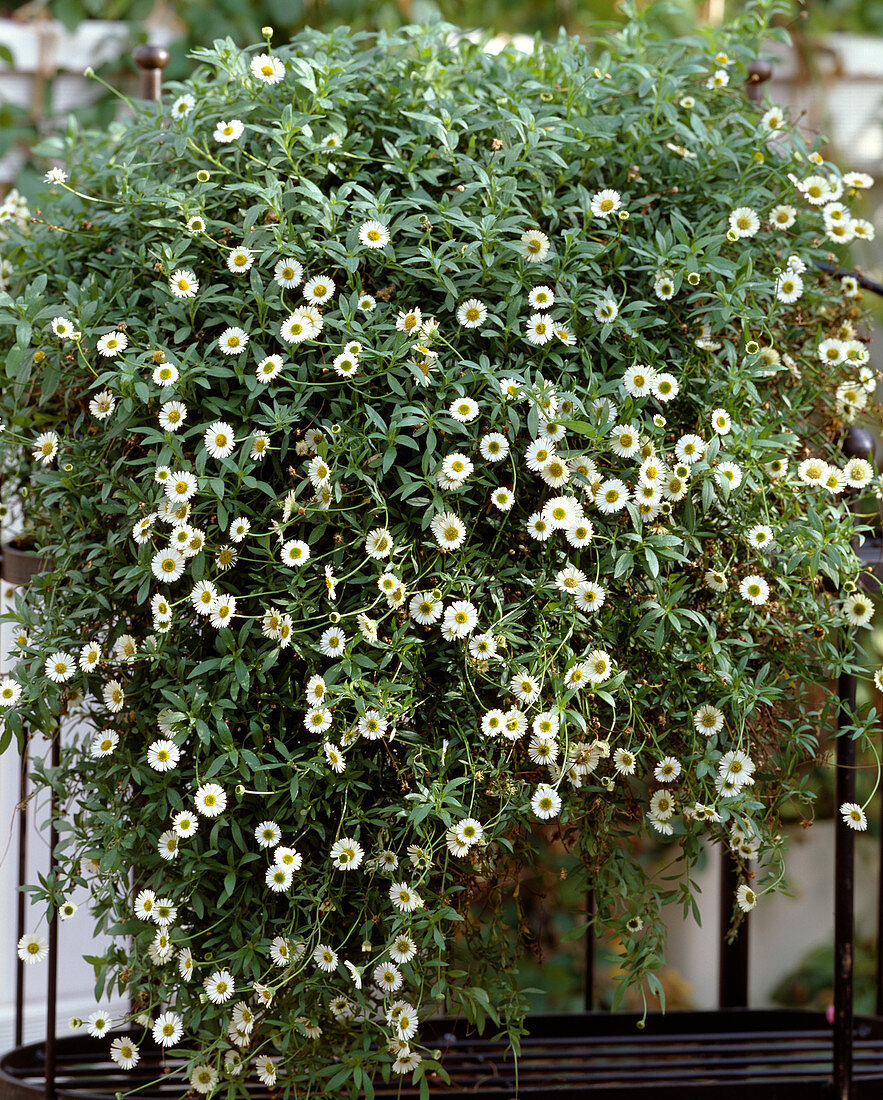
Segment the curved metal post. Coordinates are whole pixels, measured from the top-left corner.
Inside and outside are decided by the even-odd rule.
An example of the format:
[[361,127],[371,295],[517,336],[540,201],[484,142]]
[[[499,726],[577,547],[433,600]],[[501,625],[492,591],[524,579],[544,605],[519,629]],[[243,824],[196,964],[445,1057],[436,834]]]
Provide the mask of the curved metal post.
[[133,57],[141,72],[140,98],[156,102],[161,99],[162,83],[162,72],[169,60],[169,51],[162,47],[143,45],[135,49]]

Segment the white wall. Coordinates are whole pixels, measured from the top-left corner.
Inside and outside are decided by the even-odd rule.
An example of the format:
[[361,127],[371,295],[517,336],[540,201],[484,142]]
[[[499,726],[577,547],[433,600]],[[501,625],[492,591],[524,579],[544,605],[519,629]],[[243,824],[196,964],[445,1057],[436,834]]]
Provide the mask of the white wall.
[[[20,757],[11,749],[0,760],[0,1053],[11,1049],[14,1042],[18,836],[18,816]],[[69,1034],[68,1019],[75,1014],[83,1018],[97,1008],[93,994],[94,972],[82,959],[82,954],[99,954],[108,941],[106,937],[96,939],[92,935],[84,890],[69,899],[81,906],[72,919],[59,923],[59,961],[57,1020],[57,1035]],[[48,962],[25,967],[25,1012],[24,1043],[37,1041],[45,1037]],[[48,831],[38,827],[48,819],[46,794],[31,800],[28,810],[28,882],[35,882],[37,873],[48,871]],[[47,935],[47,925],[39,907],[28,904],[26,908],[25,930]],[[12,626],[3,622],[0,626],[0,669],[4,672],[10,667],[8,658]],[[0,611],[5,611],[9,603],[10,586],[3,581],[0,585]],[[48,743],[38,735],[32,742],[33,753],[42,755],[48,752]],[[110,1004],[112,1010],[121,1013],[126,1010],[126,1003],[119,1000]]]
[[[749,1006],[754,1008],[775,1007],[769,995],[783,977],[794,970],[811,949],[834,941],[834,820],[824,820],[805,830],[798,827],[788,830],[787,875],[791,897],[780,894],[763,895],[749,917]],[[698,1009],[716,1008],[718,989],[718,926],[720,910],[720,849],[709,847],[706,867],[692,876],[702,890],[698,898],[702,924],[698,929],[692,919],[684,920],[681,907],[672,905],[665,910],[668,927],[667,961],[691,986],[693,1005]],[[876,894],[878,877],[876,840],[868,835],[856,835],[855,907],[857,936],[872,932],[876,916]]]

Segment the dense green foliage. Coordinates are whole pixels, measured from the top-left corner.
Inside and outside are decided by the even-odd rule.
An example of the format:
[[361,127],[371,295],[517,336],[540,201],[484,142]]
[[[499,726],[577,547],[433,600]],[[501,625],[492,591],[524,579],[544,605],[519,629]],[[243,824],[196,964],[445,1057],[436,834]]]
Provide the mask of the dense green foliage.
[[[622,980],[658,994],[665,900],[691,901],[689,872],[706,841],[727,845],[743,867],[742,910],[783,878],[780,810],[813,800],[800,768],[815,754],[831,703],[820,685],[849,664],[848,630],[867,621],[845,492],[872,484],[870,465],[845,461],[839,444],[876,383],[857,333],[857,289],[812,267],[871,229],[847,206],[869,182],[811,154],[778,111],[756,111],[741,90],[766,14],[755,9],[711,46],[697,37],[660,46],[635,19],[597,65],[576,40],[494,58],[442,28],[407,28],[388,38],[306,32],[278,51],[218,41],[167,101],[101,133],[71,133],[54,148],[66,168],[32,225],[9,230],[10,292],[0,296],[0,335],[6,358],[4,463],[26,485],[25,520],[55,567],[19,596],[20,664],[0,689],[8,738],[30,724],[52,736],[66,723],[60,770],[38,769],[67,806],[57,875],[33,894],[55,906],[81,895],[119,944],[96,960],[100,989],[127,991],[144,1009],[126,1028],[167,1024],[197,1088],[242,1080],[240,1062],[288,1091],[353,1095],[378,1073],[410,1072],[425,1090],[434,1044],[409,1024],[444,1009],[519,1036],[524,1005],[516,983],[519,878],[553,839],[578,857],[580,881],[595,886],[598,930],[622,939]],[[648,834],[671,845],[670,880],[648,881],[635,842]]]

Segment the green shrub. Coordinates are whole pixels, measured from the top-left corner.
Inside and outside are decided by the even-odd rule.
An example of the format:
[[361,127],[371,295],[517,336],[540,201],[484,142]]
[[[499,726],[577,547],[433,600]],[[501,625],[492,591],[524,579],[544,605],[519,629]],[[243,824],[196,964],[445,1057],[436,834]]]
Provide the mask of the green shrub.
[[[872,482],[870,464],[843,459],[839,442],[873,390],[855,287],[814,268],[867,226],[846,207],[867,183],[810,152],[780,112],[755,110],[741,88],[766,16],[757,7],[713,44],[697,38],[659,45],[635,19],[596,66],[576,40],[493,58],[443,26],[378,37],[306,32],[279,50],[216,41],[186,85],[104,133],[71,134],[56,151],[69,169],[28,234],[10,229],[11,292],[3,296],[5,464],[26,481],[25,518],[54,567],[17,600],[21,660],[1,689],[7,739],[33,725],[53,738],[69,714],[60,769],[37,768],[66,808],[57,873],[32,895],[54,907],[86,891],[97,927],[119,938],[96,962],[98,990],[127,992],[142,1010],[124,1029],[167,1023],[199,1090],[246,1067],[291,1089],[353,1096],[375,1075],[433,1069],[430,1016],[441,1009],[519,1036],[524,1003],[517,989],[518,929],[504,919],[522,871],[542,862],[549,841],[576,855],[597,900],[597,929],[623,941],[622,980],[658,994],[665,900],[692,902],[689,872],[706,840],[730,847],[745,868],[740,909],[782,880],[781,807],[813,799],[800,768],[815,752],[833,700],[807,691],[850,664],[847,629],[864,621],[845,488]],[[648,880],[641,854],[648,835],[671,845],[671,886]]]

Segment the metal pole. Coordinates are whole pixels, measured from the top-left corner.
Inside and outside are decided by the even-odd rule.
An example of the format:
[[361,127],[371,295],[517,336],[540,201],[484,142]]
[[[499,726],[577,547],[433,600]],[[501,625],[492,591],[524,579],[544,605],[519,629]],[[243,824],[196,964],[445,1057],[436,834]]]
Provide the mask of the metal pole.
[[881,826],[879,840],[878,872],[877,915],[876,979],[875,1012],[877,1016],[883,1016],[883,828]]
[[748,917],[746,913],[732,942],[727,939],[735,896],[739,883],[739,877],[732,854],[725,849],[721,853],[719,940],[718,1004],[720,1009],[748,1006]]
[[[57,908],[53,908],[49,923],[48,979],[45,1054],[45,1100],[55,1100],[56,1056],[56,1026],[58,959],[58,921]],[[57,799],[53,788],[50,803],[50,841],[49,876],[51,880],[56,867],[56,848],[59,839],[56,824],[59,808]],[[61,734],[60,722],[53,735],[51,751],[51,766],[54,772],[60,767],[60,738]]]
[[594,963],[594,955],[595,943],[594,928],[592,919],[594,912],[594,890],[591,886],[586,893],[586,917],[587,925],[585,939],[584,1009],[588,1012],[593,1011]]
[[[21,753],[18,816],[18,856],[17,879],[18,888],[17,905],[17,941],[25,934],[25,894],[22,888],[26,882],[27,874],[26,860],[27,856],[27,797],[28,787],[27,776],[29,739],[26,735]],[[23,1040],[24,996],[24,963],[18,958],[16,963],[15,994],[14,1047],[21,1047]]]
[[[834,910],[835,932],[833,1069],[834,1095],[837,1100],[852,1100],[854,1004],[854,914],[855,832],[838,819],[835,834],[835,887]],[[835,807],[855,801],[856,781],[856,742],[849,736],[840,735],[837,739],[835,793]],[[851,725],[856,705],[856,677],[842,672],[838,682],[840,705],[838,709],[838,732]],[[842,444],[845,457],[871,458],[874,448],[873,437],[864,429],[851,426]],[[855,642],[851,639],[849,645],[849,657],[855,661]]]
[[156,46],[143,45],[136,48],[133,54],[134,59],[141,71],[140,98],[156,102],[161,99],[162,85],[162,71],[169,62],[169,52],[165,48]]
[[751,62],[747,68],[746,95],[749,100],[754,103],[760,103],[763,96],[762,84],[772,77],[772,64],[767,60],[758,58]]
[[[854,988],[854,872],[855,832],[838,820],[835,835],[835,941],[833,1059],[834,1093],[836,1100],[852,1100],[852,1083],[853,1004]],[[855,742],[850,736],[838,736],[835,805],[839,808],[843,802],[855,802]],[[850,725],[856,702],[856,680],[854,676],[844,674],[839,677],[839,692],[841,703],[838,713],[838,728]]]

